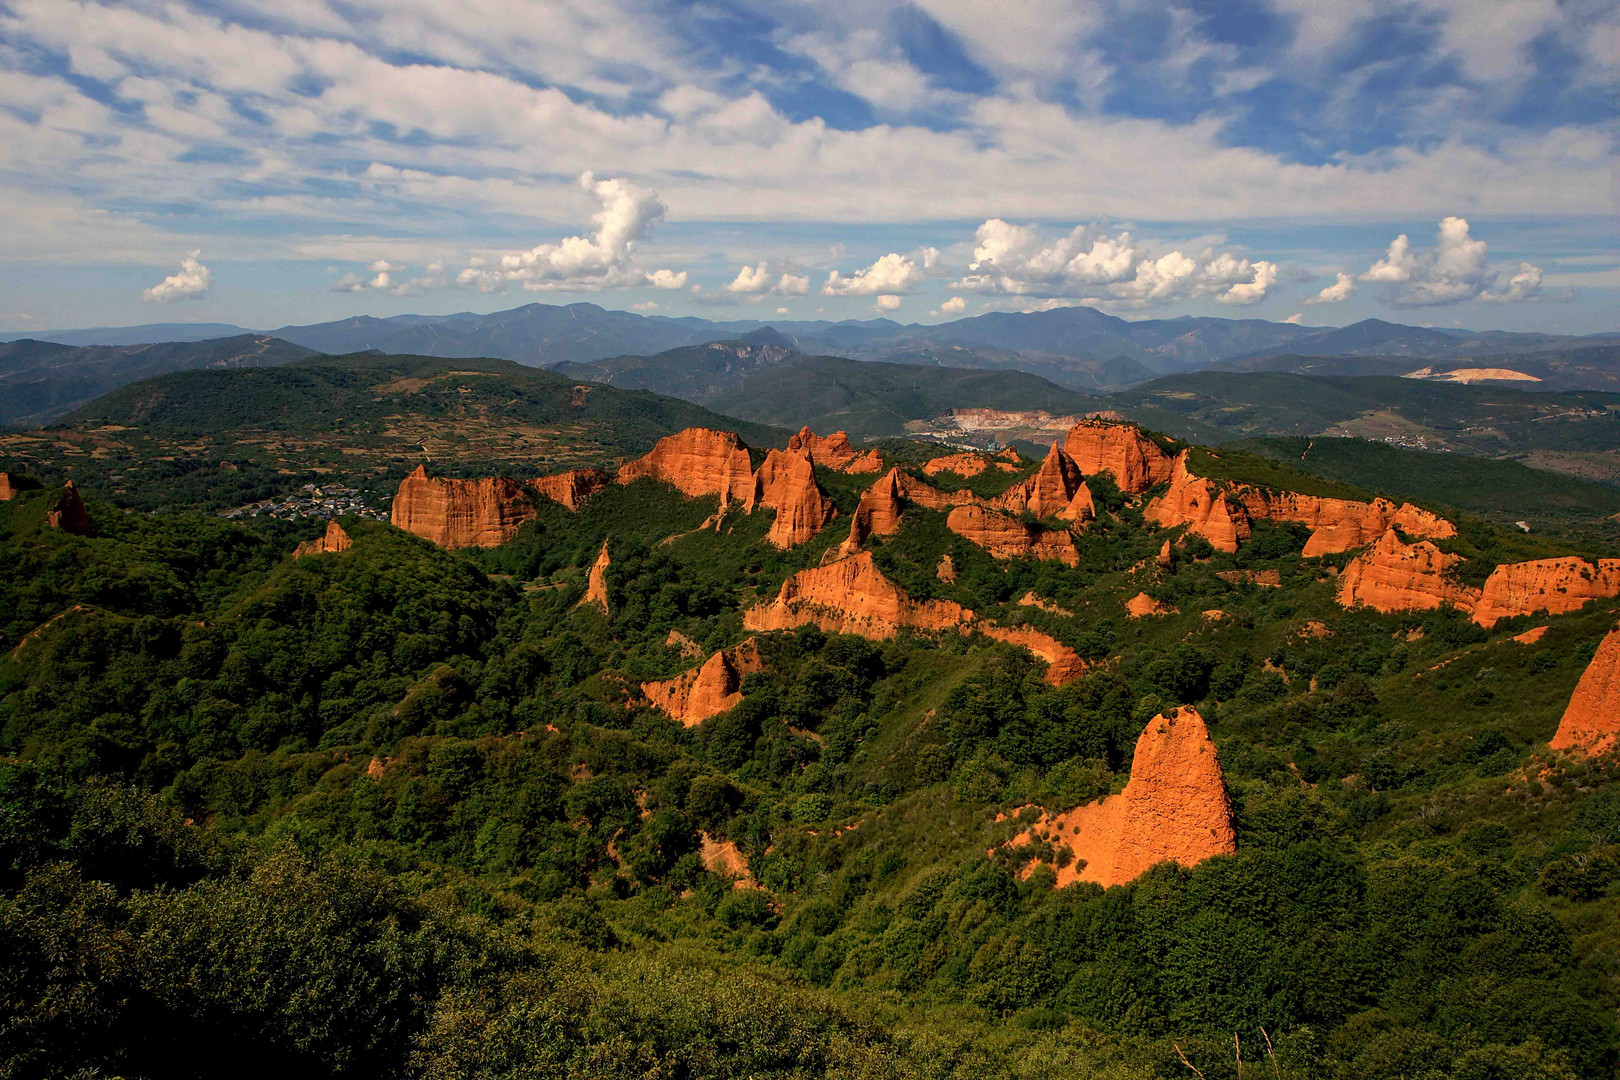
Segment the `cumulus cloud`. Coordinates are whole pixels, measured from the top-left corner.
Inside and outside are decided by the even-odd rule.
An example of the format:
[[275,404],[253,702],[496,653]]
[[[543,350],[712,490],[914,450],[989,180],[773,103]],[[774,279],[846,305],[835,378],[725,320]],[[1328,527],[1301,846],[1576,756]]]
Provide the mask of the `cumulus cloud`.
[[358,293],[368,291],[384,292],[397,296],[414,296],[448,285],[448,273],[443,259],[436,259],[426,265],[423,275],[401,280],[394,276],[408,269],[407,265],[379,259],[369,264],[368,270],[373,276],[368,279],[357,273],[347,273],[331,285],[331,292]]
[[857,272],[851,277],[843,277],[837,269],[831,272],[821,291],[822,295],[835,296],[880,295],[897,295],[907,293],[923,280],[923,271],[911,257],[891,252],[878,259],[870,266]]
[[1303,325],[1304,319],[1303,313],[1294,313],[1281,321],[1286,324]]
[[960,296],[953,296],[942,302],[937,309],[930,312],[932,316],[953,315],[959,315],[966,310],[967,302],[965,298]]
[[354,293],[363,292],[367,286],[366,280],[356,273],[351,272],[338,279],[332,286],[330,291],[342,293]]
[[194,249],[185,256],[178,272],[142,292],[141,299],[146,302],[171,303],[182,300],[202,299],[211,287],[212,275],[210,269],[199,261],[200,249]]
[[882,312],[890,312],[896,310],[900,307],[902,301],[902,297],[898,295],[888,295],[886,294],[877,296],[875,304],[875,310]]
[[578,185],[597,199],[601,208],[591,217],[596,228],[589,236],[574,235],[559,241],[540,244],[527,251],[502,256],[498,269],[471,264],[456,277],[459,285],[485,292],[501,292],[507,283],[520,284],[525,291],[594,290],[651,284],[660,288],[679,288],[685,285],[685,274],[662,270],[648,275],[633,266],[635,247],[667,212],[657,193],[618,178],[599,180],[588,170],[579,177]]
[[1306,300],[1306,305],[1327,304],[1343,302],[1356,294],[1355,280],[1348,273],[1338,272],[1334,283],[1323,288],[1317,295]]
[[1065,236],[1049,241],[1033,228],[990,218],[975,231],[976,244],[968,273],[950,286],[964,291],[1017,295],[1036,295],[1122,301],[1137,306],[1209,296],[1224,304],[1249,305],[1264,300],[1279,279],[1277,265],[1207,248],[1194,258],[1176,249],[1157,255],[1125,232],[1110,236],[1096,224],[1078,226]]
[[1436,306],[1474,300],[1494,302],[1520,302],[1539,298],[1542,270],[1525,261],[1504,291],[1492,291],[1499,275],[1489,264],[1487,243],[1472,236],[1467,219],[1450,215],[1439,222],[1434,249],[1424,252],[1414,250],[1407,234],[1400,234],[1390,243],[1384,258],[1374,262],[1360,277],[1361,281],[1386,285],[1383,300],[1397,306]]
[[752,267],[744,265],[733,280],[724,287],[726,291],[734,294],[761,297],[768,295],[805,295],[809,289],[809,278],[805,275],[796,275],[786,271],[777,274],[765,260]]

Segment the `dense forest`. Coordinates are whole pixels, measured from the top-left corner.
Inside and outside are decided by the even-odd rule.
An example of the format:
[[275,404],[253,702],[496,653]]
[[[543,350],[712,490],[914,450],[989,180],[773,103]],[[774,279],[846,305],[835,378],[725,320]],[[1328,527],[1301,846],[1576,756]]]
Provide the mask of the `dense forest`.
[[[978,634],[907,632],[884,642],[806,628],[758,635],[763,669],[745,677],[741,704],[690,728],[649,706],[637,689],[744,639],[741,611],[835,548],[868,478],[816,470],[841,516],[810,543],[782,552],[763,544],[769,514],[741,515],[647,479],[605,490],[576,512],[543,500],[510,544],[450,552],[378,521],[342,519],[353,546],[337,554],[292,557],[323,525],[125,511],[91,491],[82,535],[46,523],[60,489],[48,485],[0,503],[0,1075],[31,1077],[262,1075],[477,1077],[1167,1077],[1377,1080],[1572,1080],[1616,1075],[1620,970],[1620,790],[1613,761],[1550,755],[1545,744],[1598,642],[1613,623],[1612,604],[1484,629],[1454,610],[1388,615],[1336,604],[1332,577],[1350,555],[1304,559],[1305,528],[1262,521],[1235,555],[1189,536],[1158,566],[1166,534],[1103,476],[1091,480],[1099,517],[1078,533],[1077,563],[993,558],[920,507],[871,546],[880,569],[915,599],[946,599],[1053,636],[1093,665],[1083,679],[1053,687],[1029,653]],[[1127,885],[1055,887],[1051,862],[1000,847],[1043,807],[1067,809],[1122,789],[1149,719],[1193,703],[1209,724],[1234,805],[1238,849],[1190,868],[1164,863]],[[1538,557],[1544,549],[1480,519],[1450,545],[1480,557]],[[1166,617],[1128,618],[1122,604],[1148,580]],[[962,481],[989,495],[1029,475],[1028,465]],[[746,861],[749,889],[704,852],[727,843]],[[605,542],[605,607],[579,602]],[[1276,470],[1281,457],[1226,457],[1228,469]],[[1285,478],[1350,491],[1330,469]]]

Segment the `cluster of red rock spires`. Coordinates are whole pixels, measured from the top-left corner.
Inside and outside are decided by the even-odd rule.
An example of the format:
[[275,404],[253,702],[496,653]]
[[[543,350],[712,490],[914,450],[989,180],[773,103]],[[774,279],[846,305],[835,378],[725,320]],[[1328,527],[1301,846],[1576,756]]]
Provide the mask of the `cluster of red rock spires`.
[[[1006,845],[1013,850],[1045,840],[1056,850],[1067,846],[1071,857],[1054,866],[1058,888],[1085,880],[1106,887],[1129,883],[1158,863],[1173,862],[1190,868],[1208,858],[1237,851],[1232,806],[1216,750],[1202,716],[1190,706],[1153,717],[1138,739],[1126,788],[1118,794],[1043,818]],[[1026,877],[1035,869],[1032,863],[1022,871]]]

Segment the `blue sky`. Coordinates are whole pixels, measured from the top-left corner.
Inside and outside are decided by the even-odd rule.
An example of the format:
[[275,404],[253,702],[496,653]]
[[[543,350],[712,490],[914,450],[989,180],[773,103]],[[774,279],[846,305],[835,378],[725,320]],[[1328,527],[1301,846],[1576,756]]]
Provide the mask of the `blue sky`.
[[263,328],[368,313],[489,311],[537,300],[724,318],[895,318],[909,322],[1085,302],[1128,318],[1207,314],[1341,324],[1372,316],[1413,323],[1582,332],[1620,329],[1614,169],[1620,6],[1609,0],[1417,0],[1398,3],[1244,0],[1180,4],[1017,2],[656,3],[627,0],[125,0],[0,0],[0,330],[203,319]]

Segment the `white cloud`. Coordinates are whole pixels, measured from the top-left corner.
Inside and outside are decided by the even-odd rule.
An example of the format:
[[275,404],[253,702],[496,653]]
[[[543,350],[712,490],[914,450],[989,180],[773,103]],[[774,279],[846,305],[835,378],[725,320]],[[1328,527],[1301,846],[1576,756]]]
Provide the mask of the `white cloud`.
[[502,256],[500,276],[506,281],[517,282],[527,291],[562,289],[595,289],[646,284],[646,275],[633,271],[632,262],[636,244],[647,237],[653,225],[665,215],[666,208],[654,191],[643,189],[623,179],[597,180],[589,170],[580,176],[578,185],[595,196],[602,206],[591,218],[597,227],[591,236],[571,236],[554,243],[542,243],[528,251]]
[[1386,285],[1383,300],[1397,306],[1435,306],[1479,299],[1494,302],[1518,302],[1539,298],[1542,270],[1528,262],[1522,263],[1506,291],[1491,292],[1499,273],[1489,266],[1487,243],[1471,236],[1468,220],[1458,216],[1448,216],[1440,221],[1434,250],[1415,252],[1406,233],[1398,235],[1390,244],[1383,259],[1375,261],[1360,277],[1361,281]]
[[897,310],[900,306],[902,301],[902,297],[897,295],[878,295],[875,304],[875,310],[882,312],[891,312]]
[[1351,275],[1342,272],[1338,272],[1334,283],[1325,287],[1315,296],[1305,300],[1306,305],[1327,304],[1342,302],[1354,296],[1356,291],[1355,282]]
[[391,273],[398,272],[406,268],[404,265],[392,263],[385,259],[378,259],[369,265],[368,270],[374,273]]
[[942,302],[937,309],[933,310],[930,314],[935,316],[948,315],[958,315],[966,310],[967,302],[965,298],[960,296],[953,296]]
[[678,273],[668,269],[659,269],[646,275],[647,283],[656,289],[671,290],[679,290],[686,286],[688,278],[688,272],[683,270]]
[[144,290],[140,296],[143,301],[163,303],[170,303],[182,300],[199,299],[206,295],[211,285],[212,277],[210,269],[199,262],[200,250],[194,249],[183,259],[179,271],[155,285]]
[[754,266],[743,265],[734,279],[725,287],[726,291],[736,294],[757,296],[772,295],[805,295],[809,289],[809,278],[805,275],[797,275],[784,271],[778,275],[772,270],[769,262],[762,261]]
[[776,314],[781,315],[788,314],[789,310],[787,307],[778,307],[774,310]]
[[1286,324],[1303,325],[1304,319],[1303,313],[1294,313],[1281,321]]
[[845,278],[836,270],[832,271],[821,291],[823,295],[834,296],[901,294],[908,292],[923,280],[923,273],[910,257],[891,252],[878,259],[871,266],[856,272],[853,277]]
[[366,281],[357,273],[349,272],[332,284],[331,291],[342,293],[354,293],[363,292],[367,286]]
[[1110,236],[1095,224],[1081,226],[1050,242],[1035,229],[991,218],[978,227],[970,271],[950,287],[974,292],[1113,300],[1136,306],[1208,296],[1222,303],[1248,305],[1262,301],[1277,282],[1277,265],[1206,248],[1196,259],[1176,249],[1157,255],[1125,232]]
[[644,302],[637,302],[632,305],[633,310],[640,311],[655,311],[661,309],[661,304],[656,301],[646,301]]

